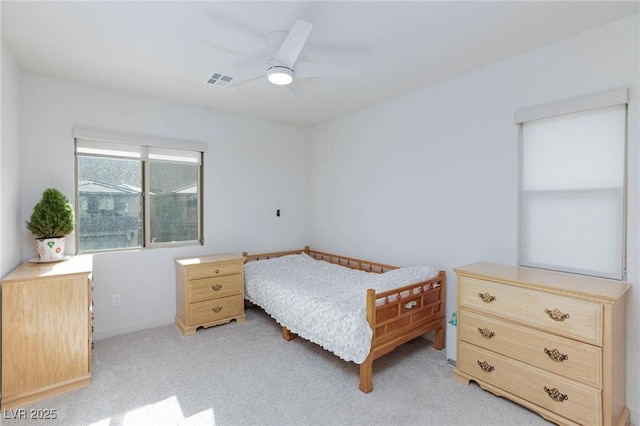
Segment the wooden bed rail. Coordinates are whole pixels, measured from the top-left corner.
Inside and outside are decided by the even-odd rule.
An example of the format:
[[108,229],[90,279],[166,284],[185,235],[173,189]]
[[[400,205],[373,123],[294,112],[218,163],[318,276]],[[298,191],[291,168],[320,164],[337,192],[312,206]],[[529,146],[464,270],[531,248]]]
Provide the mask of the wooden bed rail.
[[348,257],[314,250],[312,250],[306,245],[304,249],[296,250],[274,252],[255,254],[248,254],[248,252],[243,252],[243,256],[246,258],[245,263],[250,261],[270,259],[293,254],[299,254],[303,252],[317,260],[321,260],[355,269],[361,270],[369,272],[381,273],[398,268],[395,266]]
[[243,256],[245,257],[245,263],[250,262],[248,261],[265,260],[275,258],[287,255],[298,254],[304,252],[308,252],[308,245],[304,249],[296,250],[285,251],[264,253],[254,254],[248,254],[248,252],[243,252]]
[[390,270],[396,269],[398,267],[364,260],[338,255],[331,254],[312,250],[308,250],[307,254],[317,260],[322,260],[343,266],[368,272],[383,273]]

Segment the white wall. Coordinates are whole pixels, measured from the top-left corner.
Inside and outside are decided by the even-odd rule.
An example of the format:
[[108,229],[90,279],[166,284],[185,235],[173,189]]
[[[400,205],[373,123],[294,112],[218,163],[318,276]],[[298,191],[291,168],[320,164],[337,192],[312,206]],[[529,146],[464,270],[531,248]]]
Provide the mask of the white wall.
[[[1,72],[0,99],[1,97],[0,112],[1,133],[0,138],[0,278],[4,276],[21,263],[20,239],[20,217],[19,211],[20,191],[20,184],[18,164],[19,156],[19,137],[20,117],[19,112],[20,98],[20,72],[15,62],[3,43],[0,47]],[[0,376],[3,369],[0,365]],[[0,346],[0,356],[2,350]]]
[[[517,129],[513,113],[520,108],[573,98],[622,87],[630,88],[629,125],[628,281],[633,285],[629,295],[627,330],[627,401],[634,423],[638,424],[640,367],[639,360],[640,260],[639,170],[640,166],[638,102],[639,88],[639,15],[612,24],[360,112],[311,128],[311,245],[316,248],[398,265],[429,264],[445,269],[448,273],[447,316],[455,310],[456,294],[454,267],[481,260],[510,264],[517,264]],[[455,335],[447,335],[447,357],[455,359]]]
[[21,245],[22,237],[21,229],[24,223],[20,210],[21,189],[20,184],[19,159],[19,140],[20,116],[19,112],[20,100],[20,72],[10,53],[2,42],[1,53],[1,123],[0,156],[0,277],[4,277],[22,261]]
[[[144,135],[203,142],[209,146],[204,159],[205,173],[204,180],[205,246],[170,249],[154,249],[131,252],[94,255],[95,339],[161,324],[172,323],[175,313],[175,282],[174,257],[229,252],[277,250],[304,246],[308,240],[309,219],[308,206],[308,130],[230,114],[224,114],[200,107],[187,106],[84,84],[68,82],[25,73],[22,77],[21,129],[20,142],[22,169],[22,191],[21,222],[28,219],[43,190],[52,186],[59,188],[71,201],[74,197],[74,155],[73,128],[78,127],[137,135]],[[22,259],[35,257],[31,234],[21,226]],[[112,294],[121,294],[121,307],[111,307]],[[72,234],[67,243],[67,253],[72,254],[76,248]],[[276,217],[276,208],[282,209],[281,218]]]

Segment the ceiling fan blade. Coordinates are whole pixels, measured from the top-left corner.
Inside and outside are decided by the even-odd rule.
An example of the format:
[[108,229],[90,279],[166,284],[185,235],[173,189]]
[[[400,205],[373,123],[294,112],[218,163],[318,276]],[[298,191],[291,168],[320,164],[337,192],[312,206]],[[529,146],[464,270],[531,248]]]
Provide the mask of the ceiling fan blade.
[[198,40],[203,44],[209,47],[226,53],[243,58],[261,65],[266,65],[266,62],[263,60],[249,55],[217,44],[207,40]]
[[234,81],[226,87],[230,89],[232,89],[236,87],[241,86],[247,83],[257,80],[265,78],[265,75],[260,75],[246,79],[238,79]]
[[298,19],[294,24],[278,50],[276,55],[276,59],[282,62],[287,66],[291,68],[295,63],[305,44],[313,28],[312,24],[306,21]]
[[294,70],[296,77],[302,78],[317,77],[327,77],[350,76],[355,76],[359,74],[354,68],[343,66],[326,64],[305,62],[297,62],[295,65]]
[[286,86],[291,93],[298,98],[302,99],[306,99],[309,97],[308,94],[304,88],[298,84],[294,83]]

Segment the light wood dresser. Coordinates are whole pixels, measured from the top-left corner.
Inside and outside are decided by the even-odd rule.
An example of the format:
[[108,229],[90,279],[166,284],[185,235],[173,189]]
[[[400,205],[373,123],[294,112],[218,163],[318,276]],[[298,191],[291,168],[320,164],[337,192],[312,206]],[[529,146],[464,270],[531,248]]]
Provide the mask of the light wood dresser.
[[67,261],[52,263],[37,263],[25,262],[5,277],[2,282],[2,408],[7,409],[27,404],[65,392],[91,385],[92,350],[92,257],[88,255],[70,257]]
[[629,423],[629,411],[626,405],[626,295],[629,285],[623,282],[529,268],[483,263],[476,263],[454,269],[458,277],[457,306],[458,312],[457,367],[454,371],[455,379],[465,384],[475,381],[484,389],[523,405],[551,421],[563,425],[624,425]]
[[239,322],[246,321],[244,310],[244,257],[229,253],[196,257],[175,259],[176,275],[176,310],[175,323],[184,336],[195,334],[197,327],[207,327],[227,323],[234,319]]

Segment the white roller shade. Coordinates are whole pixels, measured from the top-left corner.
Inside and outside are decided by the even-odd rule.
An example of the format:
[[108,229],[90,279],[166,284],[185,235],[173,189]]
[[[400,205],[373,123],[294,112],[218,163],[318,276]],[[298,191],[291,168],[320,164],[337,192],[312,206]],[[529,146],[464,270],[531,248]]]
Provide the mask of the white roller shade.
[[521,265],[620,279],[624,277],[625,252],[626,152],[626,104],[619,104],[544,118],[523,122],[521,132],[520,232],[519,255]]

